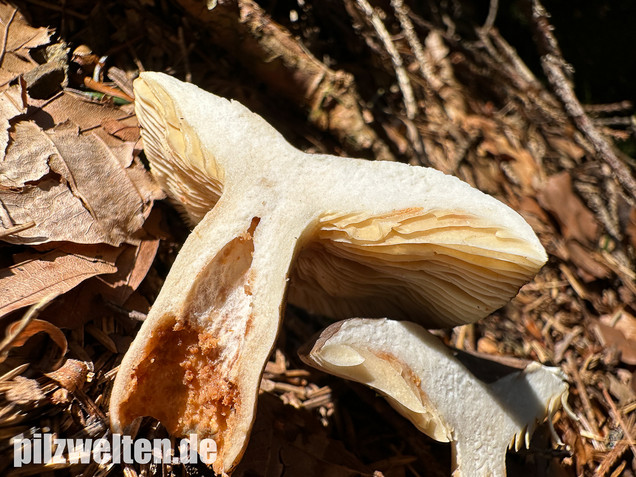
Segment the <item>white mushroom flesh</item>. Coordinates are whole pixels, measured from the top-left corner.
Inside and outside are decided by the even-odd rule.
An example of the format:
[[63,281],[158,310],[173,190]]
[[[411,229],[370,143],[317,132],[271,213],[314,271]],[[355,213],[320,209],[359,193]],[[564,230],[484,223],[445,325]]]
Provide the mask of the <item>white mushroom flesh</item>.
[[408,419],[420,430],[438,441],[451,441],[453,450],[453,468],[455,477],[504,477],[506,449],[513,446],[517,451],[523,444],[527,445],[537,422],[550,418],[567,396],[568,386],[561,370],[532,363],[522,370],[513,372],[488,385],[476,378],[439,339],[417,324],[383,319],[351,319],[329,326],[319,337],[308,352],[300,355],[308,364],[335,375],[366,384],[381,393],[396,410]]

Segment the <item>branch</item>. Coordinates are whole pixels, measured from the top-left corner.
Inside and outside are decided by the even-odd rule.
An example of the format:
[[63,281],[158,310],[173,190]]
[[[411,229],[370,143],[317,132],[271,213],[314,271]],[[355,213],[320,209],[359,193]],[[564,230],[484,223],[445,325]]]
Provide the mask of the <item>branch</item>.
[[271,19],[258,4],[251,0],[219,0],[210,11],[200,0],[178,0],[182,7],[196,19],[205,23],[214,42],[234,56],[261,81],[265,82],[270,89],[308,110],[308,120],[319,129],[333,133],[350,153],[360,155],[372,150],[375,158],[382,160],[395,160],[388,147],[364,121],[360,107],[360,99],[351,75],[343,71],[334,71],[317,59],[293,37],[289,31]]
[[557,41],[552,32],[553,28],[549,22],[547,12],[539,0],[531,0],[531,18],[541,59],[541,63],[549,83],[555,94],[563,105],[566,112],[579,130],[592,145],[598,157],[608,164],[629,197],[636,198],[636,182],[629,169],[617,156],[610,145],[594,126],[577,98],[569,81],[564,71],[567,65],[562,55]]

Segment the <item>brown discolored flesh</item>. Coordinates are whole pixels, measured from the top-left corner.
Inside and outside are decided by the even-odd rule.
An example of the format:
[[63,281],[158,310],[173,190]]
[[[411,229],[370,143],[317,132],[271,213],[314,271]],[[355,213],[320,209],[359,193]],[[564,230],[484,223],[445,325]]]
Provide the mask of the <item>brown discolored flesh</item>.
[[186,435],[197,432],[201,437],[214,437],[220,448],[228,418],[239,403],[239,393],[235,384],[227,380],[215,370],[219,357],[218,341],[208,333],[197,329],[186,322],[176,322],[173,326],[157,330],[149,341],[147,346],[152,350],[133,372],[131,382],[133,389],[128,398],[122,405],[121,411],[124,422],[130,422],[140,416],[152,416],[159,420],[172,435]]
[[160,324],[149,333],[141,358],[133,368],[126,391],[126,396],[119,405],[120,422],[129,424],[140,416],[150,416],[159,420],[173,436],[186,436],[195,433],[201,438],[215,438],[219,452],[219,459],[223,457],[224,441],[241,411],[240,369],[242,361],[242,343],[250,336],[253,327],[252,290],[253,272],[251,268],[254,250],[253,236],[260,221],[255,217],[246,231],[228,242],[202,270],[197,274],[181,312],[175,315],[167,313],[157,319]]

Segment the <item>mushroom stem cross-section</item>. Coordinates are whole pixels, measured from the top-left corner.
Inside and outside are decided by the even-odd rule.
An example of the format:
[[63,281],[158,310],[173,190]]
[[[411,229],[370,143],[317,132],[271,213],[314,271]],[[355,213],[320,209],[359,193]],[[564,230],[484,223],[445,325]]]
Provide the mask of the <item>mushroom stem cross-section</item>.
[[226,474],[235,466],[245,448],[253,420],[261,373],[276,339],[287,293],[288,300],[311,311],[339,318],[355,316],[389,317],[413,320],[430,327],[449,327],[481,319],[508,302],[546,261],[546,253],[528,224],[512,209],[451,176],[430,169],[402,164],[307,154],[292,147],[267,122],[238,103],[232,102],[160,73],[144,73],[135,82],[136,106],[145,150],[154,176],[195,227],[185,242],[146,321],[123,360],[113,388],[110,408],[112,429],[124,432],[138,416],[157,417],[175,436],[191,433],[216,439],[218,451],[214,471]]

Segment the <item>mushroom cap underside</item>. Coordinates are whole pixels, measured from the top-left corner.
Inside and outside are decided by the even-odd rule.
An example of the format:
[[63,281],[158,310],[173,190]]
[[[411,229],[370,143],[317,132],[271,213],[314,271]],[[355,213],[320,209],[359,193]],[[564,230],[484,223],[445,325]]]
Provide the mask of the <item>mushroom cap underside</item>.
[[[274,128],[239,103],[229,101],[160,73],[145,73],[135,82],[136,106],[145,148],[153,173],[173,200],[181,206],[191,223],[197,223],[221,199],[227,187],[240,200],[241,194],[278,193],[279,202],[287,201],[291,211],[302,202],[298,219],[307,225],[290,272],[289,301],[313,311],[337,318],[356,316],[407,318],[431,327],[445,327],[477,321],[507,303],[546,261],[546,253],[529,225],[510,208],[453,177],[428,168],[303,153],[290,146]],[[248,183],[244,178],[261,174],[271,191],[255,181]]]
[[361,214],[323,218],[314,237],[302,249],[295,260],[288,297],[289,301],[315,312],[341,319],[353,316],[384,317],[416,321],[428,327],[449,327],[479,320],[507,303],[517,292],[519,288],[533,277],[546,260],[543,249],[491,224],[488,220],[451,210],[424,211],[419,208],[372,217]]

